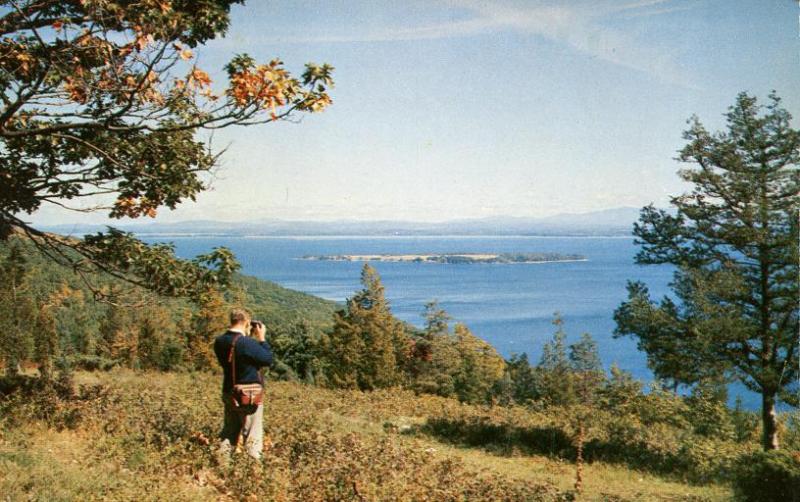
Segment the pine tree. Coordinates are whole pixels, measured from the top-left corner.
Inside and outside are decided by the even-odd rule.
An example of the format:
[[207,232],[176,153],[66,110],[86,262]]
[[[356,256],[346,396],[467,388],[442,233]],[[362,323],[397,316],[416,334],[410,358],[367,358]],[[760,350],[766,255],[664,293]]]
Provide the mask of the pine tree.
[[336,387],[353,389],[359,387],[360,375],[362,364],[362,360],[365,356],[366,344],[361,334],[360,326],[353,319],[349,309],[350,301],[348,300],[346,309],[335,311],[334,316],[334,321],[332,330],[328,337],[324,353],[328,372],[327,379],[331,386]]
[[537,367],[538,387],[543,399],[551,404],[564,405],[571,403],[575,398],[570,364],[567,354],[566,333],[563,328],[563,320],[559,312],[555,312],[552,324],[557,327],[552,340],[544,344],[540,361]]
[[454,333],[456,340],[456,352],[460,357],[460,362],[454,384],[456,394],[460,400],[473,403],[483,403],[488,401],[491,395],[491,390],[503,377],[505,369],[505,362],[492,346],[472,333],[465,324],[459,323],[454,327]]
[[409,340],[401,323],[392,315],[379,274],[368,264],[364,264],[361,276],[362,290],[346,301],[346,309],[336,312],[334,318],[334,326],[329,337],[328,346],[326,350],[331,383],[336,386],[366,390],[392,386],[403,383],[403,375],[401,369],[407,359],[410,348]]
[[604,378],[601,362],[597,350],[597,345],[588,333],[583,333],[579,342],[569,346],[569,357],[577,400],[577,406],[573,407],[572,417],[577,420],[576,455],[576,474],[575,489],[579,494],[582,490],[583,452],[587,425],[590,420],[597,391]]
[[311,384],[322,383],[323,362],[320,358],[322,354],[323,337],[314,331],[307,321],[303,320],[293,323],[290,327],[267,333],[267,337],[276,359],[290,368],[294,378],[298,379]]
[[193,316],[186,336],[187,344],[187,355],[189,366],[198,370],[206,370],[216,367],[217,363],[213,348],[213,342],[216,337],[225,332],[228,326],[229,306],[222,294],[216,290],[209,290],[201,296],[198,302],[198,309]]
[[425,320],[425,326],[422,332],[416,336],[413,348],[413,364],[410,371],[412,378],[412,387],[419,392],[441,395],[446,397],[453,396],[455,392],[454,379],[459,366],[459,355],[456,350],[455,339],[450,331],[449,322],[451,318],[444,309],[440,308],[438,301],[434,300],[425,305],[423,316]]
[[143,368],[163,368],[170,365],[164,359],[164,352],[167,347],[171,347],[170,341],[175,339],[176,327],[167,308],[157,304],[151,304],[140,311],[138,317],[139,362]]
[[32,355],[37,314],[36,303],[30,286],[28,282],[28,264],[23,251],[18,242],[14,242],[10,247],[9,253],[0,263],[0,355],[5,365],[6,375],[11,376],[18,374],[19,364]]
[[100,325],[100,334],[99,355],[107,359],[126,366],[132,366],[136,358],[138,339],[130,309],[116,305],[109,305]]
[[48,302],[41,306],[39,310],[36,322],[36,333],[34,337],[35,351],[35,360],[39,367],[39,372],[42,379],[48,382],[54,381],[54,373],[56,361],[60,354],[59,334],[56,327],[56,323],[54,311],[58,306]]
[[800,237],[800,130],[791,128],[789,112],[781,107],[779,98],[773,93],[764,107],[754,98],[742,92],[727,114],[727,131],[710,134],[695,116],[683,136],[688,142],[679,155],[681,161],[692,165],[678,173],[692,188],[691,192],[671,198],[674,213],[648,206],[642,209],[639,222],[634,225],[634,233],[641,248],[635,259],[640,264],[669,264],[677,267],[672,286],[676,296],[654,303],[643,283],[629,283],[629,299],[616,310],[617,335],[635,336],[656,376],[689,386],[722,375],[736,379],[762,396],[763,449],[779,448],[776,402],[779,398],[792,405],[800,404],[798,382],[800,343],[800,293],[798,289]]
[[506,362],[506,370],[512,383],[512,395],[514,402],[521,404],[542,398],[538,385],[537,374],[535,370],[530,363],[526,352],[521,354],[513,354],[510,359]]

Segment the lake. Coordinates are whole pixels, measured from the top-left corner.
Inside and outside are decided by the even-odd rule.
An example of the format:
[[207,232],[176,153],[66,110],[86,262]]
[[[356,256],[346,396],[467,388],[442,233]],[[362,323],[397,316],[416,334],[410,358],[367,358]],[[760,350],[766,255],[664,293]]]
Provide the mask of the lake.
[[[492,344],[505,358],[514,353],[527,352],[532,363],[538,362],[543,344],[551,338],[554,330],[551,323],[555,312],[561,312],[570,344],[587,331],[597,342],[601,359],[607,370],[613,362],[643,381],[652,379],[644,353],[637,350],[635,340],[629,338],[613,339],[613,312],[626,297],[627,280],[641,280],[647,284],[653,297],[660,298],[669,293],[672,266],[636,266],[633,259],[637,249],[632,238],[495,236],[347,237],[159,237],[145,240],[174,242],[178,256],[189,258],[208,251],[215,246],[226,246],[234,252],[241,263],[243,273],[272,281],[286,287],[341,302],[360,289],[360,270],[364,264],[357,262],[301,260],[307,255],[435,254],[456,253],[555,253],[585,255],[588,261],[502,264],[494,263],[455,264],[392,262],[371,263],[381,275],[393,313],[402,320],[421,327],[425,302],[436,299],[455,321],[465,323],[475,334]],[[731,398],[741,393],[745,406],[754,409],[760,406],[760,397],[737,386],[732,387]]]

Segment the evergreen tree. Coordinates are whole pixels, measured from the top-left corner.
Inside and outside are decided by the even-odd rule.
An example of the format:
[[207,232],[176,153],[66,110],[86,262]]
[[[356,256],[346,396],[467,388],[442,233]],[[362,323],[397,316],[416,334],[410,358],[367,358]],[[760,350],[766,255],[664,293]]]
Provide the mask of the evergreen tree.
[[603,371],[601,362],[599,356],[596,343],[589,333],[582,333],[580,340],[576,343],[569,346],[569,355],[570,365],[573,371],[580,373],[602,373]]
[[362,360],[365,356],[366,344],[359,325],[350,311],[350,300],[348,300],[346,309],[335,311],[333,327],[328,337],[324,353],[328,373],[327,380],[331,386],[336,387],[354,389],[359,387]]
[[459,367],[460,356],[457,352],[455,339],[450,330],[449,323],[450,317],[439,305],[437,301],[433,300],[425,305],[423,316],[425,320],[424,330],[416,337],[413,349],[413,365],[411,369],[412,383],[413,388],[420,392],[435,394],[447,397],[455,395],[455,386],[454,379]]
[[530,363],[526,352],[520,355],[514,354],[506,363],[506,371],[512,383],[512,394],[514,402],[522,404],[531,401],[541,399],[540,389],[538,387],[537,373]]
[[621,413],[625,413],[636,406],[636,399],[642,395],[643,387],[642,383],[634,379],[630,373],[620,369],[616,364],[612,364],[610,370],[610,376],[603,387],[599,392],[604,404],[609,408],[617,410]]
[[131,309],[114,304],[107,307],[105,317],[101,320],[100,331],[100,340],[99,355],[116,363],[131,367],[136,362],[138,339]]
[[456,340],[456,352],[460,357],[460,364],[454,380],[454,386],[456,394],[460,400],[467,402],[478,403],[486,402],[490,398],[492,389],[503,377],[505,369],[505,362],[492,346],[483,340],[477,337],[464,324],[458,323],[453,330]]
[[323,339],[321,335],[313,330],[307,321],[302,320],[291,325],[288,329],[272,330],[267,337],[277,360],[289,367],[296,378],[310,384],[322,383],[323,364],[320,358],[322,351]]
[[583,333],[579,341],[569,346],[569,354],[570,366],[574,375],[576,391],[579,398],[584,404],[588,404],[594,401],[595,394],[602,384],[605,378],[602,366],[597,349],[597,344],[589,333]]
[[361,275],[362,290],[346,301],[346,309],[335,312],[333,328],[329,337],[326,353],[331,384],[335,386],[368,390],[401,384],[403,380],[401,369],[405,364],[410,352],[409,340],[402,325],[391,313],[379,275],[369,264],[364,264]]
[[641,248],[635,259],[640,264],[670,264],[677,267],[672,286],[677,300],[667,298],[655,304],[643,283],[629,283],[629,299],[616,310],[617,335],[635,336],[656,376],[689,386],[707,378],[717,379],[724,374],[734,378],[762,396],[763,448],[779,448],[776,399],[798,406],[798,355],[800,344],[798,276],[800,242],[798,216],[800,206],[800,131],[790,128],[791,117],[773,92],[766,107],[758,104],[755,98],[742,92],[727,114],[727,131],[710,134],[695,117],[683,137],[689,142],[680,153],[680,160],[694,165],[678,173],[693,187],[691,192],[670,199],[675,214],[645,206],[633,231]]
[[157,304],[151,304],[139,311],[138,328],[139,351],[138,356],[140,367],[162,369],[177,362],[169,360],[177,356],[174,354],[165,354],[165,350],[176,351],[174,340],[176,332],[176,327],[167,308]]
[[544,344],[540,361],[537,367],[537,376],[539,391],[543,399],[551,404],[564,405],[568,404],[574,400],[573,382],[570,363],[567,354],[566,333],[563,328],[563,320],[560,313],[556,312],[552,323],[556,328],[552,340]]
[[90,355],[96,355],[99,335],[99,321],[96,317],[95,309],[86,300],[84,292],[70,287],[68,295],[64,298],[62,306],[58,311],[56,318],[57,329],[61,336],[63,351],[71,355],[81,354]]
[[186,337],[188,363],[190,367],[199,370],[207,370],[218,365],[213,349],[213,342],[215,338],[226,331],[228,324],[229,305],[221,293],[216,290],[209,290],[200,297],[198,308],[194,313]]
[[35,355],[34,359],[39,366],[39,371],[41,378],[48,382],[53,382],[56,362],[60,355],[59,333],[57,331],[54,311],[59,306],[49,301],[40,307],[35,325],[37,330],[34,335]]
[[569,357],[577,403],[571,415],[577,422],[576,453],[576,474],[575,489],[579,494],[582,490],[583,452],[587,425],[590,421],[597,392],[604,378],[601,362],[597,350],[597,345],[588,333],[583,333],[579,341],[569,346]]
[[35,333],[35,325],[37,317],[37,308],[30,285],[27,280],[28,276],[28,265],[22,249],[18,242],[14,242],[10,247],[9,251],[0,264],[0,355],[3,359],[7,376],[15,376],[18,372],[19,364],[31,355],[33,348],[33,337]]

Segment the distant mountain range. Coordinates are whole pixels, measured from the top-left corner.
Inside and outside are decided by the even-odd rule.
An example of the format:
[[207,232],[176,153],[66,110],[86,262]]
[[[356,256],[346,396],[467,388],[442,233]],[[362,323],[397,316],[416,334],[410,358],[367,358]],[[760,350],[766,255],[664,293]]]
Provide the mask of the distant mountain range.
[[[638,219],[639,208],[624,207],[586,213],[564,214],[541,218],[515,217],[497,217],[456,220],[446,222],[380,221],[341,220],[335,221],[299,221],[270,219],[236,222],[201,220],[167,223],[143,223],[116,225],[120,229],[142,236],[155,235],[207,235],[230,236],[335,236],[352,235],[367,236],[484,235],[596,236],[623,236],[630,235],[633,223]],[[105,225],[65,224],[41,227],[45,230],[68,235],[80,235],[105,230]]]

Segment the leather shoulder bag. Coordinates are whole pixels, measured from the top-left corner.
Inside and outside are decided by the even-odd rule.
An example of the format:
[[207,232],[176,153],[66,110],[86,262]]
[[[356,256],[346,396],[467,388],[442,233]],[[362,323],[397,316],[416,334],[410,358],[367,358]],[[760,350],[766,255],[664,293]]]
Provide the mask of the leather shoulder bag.
[[231,374],[233,387],[232,390],[232,405],[240,412],[246,414],[254,413],[259,405],[263,404],[263,387],[262,383],[250,383],[236,384],[236,362],[235,347],[240,335],[235,334],[231,343],[228,360],[231,366]]

